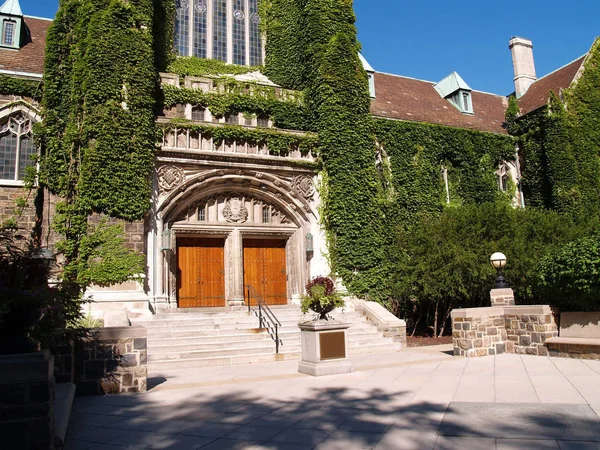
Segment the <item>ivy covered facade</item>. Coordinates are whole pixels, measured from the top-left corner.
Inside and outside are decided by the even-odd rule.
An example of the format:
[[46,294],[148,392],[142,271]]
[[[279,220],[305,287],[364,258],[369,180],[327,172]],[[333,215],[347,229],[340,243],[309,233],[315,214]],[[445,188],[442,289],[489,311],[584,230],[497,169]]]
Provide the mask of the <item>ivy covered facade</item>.
[[[569,144],[570,153],[554,157],[549,142],[557,149],[568,126],[560,122],[560,95],[532,99],[525,92],[518,100],[474,90],[455,72],[436,83],[376,72],[359,53],[352,2],[333,0],[101,0],[62,0],[56,18],[43,29],[34,28],[38,19],[20,17],[32,37],[10,56],[0,49],[0,58],[12,58],[16,68],[35,58],[36,73],[17,70],[0,74],[1,118],[8,128],[21,115],[35,126],[39,161],[30,163],[38,168],[38,199],[28,226],[39,229],[40,244],[60,253],[65,275],[88,284],[97,311],[115,308],[145,311],[187,307],[224,307],[244,304],[246,285],[253,285],[269,304],[297,304],[310,277],[332,274],[351,293],[385,303],[390,297],[390,253],[398,227],[410,227],[421,214],[438,214],[443,208],[494,202],[562,209],[593,203],[597,192],[597,144],[594,137]],[[20,185],[17,160],[28,151],[19,130],[15,147],[0,144],[0,174],[13,169],[13,179],[0,179],[0,193],[10,192],[10,200],[27,193]],[[588,105],[583,99],[594,95],[596,63],[598,48],[594,47],[566,87],[571,104]],[[127,253],[117,263],[96,267],[98,260],[113,261],[102,249],[112,246],[106,224],[122,227],[129,249],[145,256],[141,271]],[[557,89],[546,78],[531,77],[531,92]],[[543,144],[533,143],[541,119],[555,133],[546,133]],[[582,123],[595,124],[599,111],[580,107]],[[32,44],[44,41],[45,54],[30,55]],[[14,209],[7,199],[0,212],[4,221]],[[538,117],[552,110],[552,122]],[[565,163],[578,170],[560,171]]]

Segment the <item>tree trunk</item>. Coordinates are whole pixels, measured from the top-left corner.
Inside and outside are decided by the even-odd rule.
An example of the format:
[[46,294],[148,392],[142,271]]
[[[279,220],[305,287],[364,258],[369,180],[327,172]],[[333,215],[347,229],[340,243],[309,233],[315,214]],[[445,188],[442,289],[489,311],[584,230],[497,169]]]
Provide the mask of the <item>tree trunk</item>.
[[438,318],[439,302],[435,302],[434,321],[434,330],[433,336],[435,337],[437,336],[438,324]]
[[452,309],[452,304],[450,301],[450,305],[449,303],[445,316],[444,314],[444,319],[442,323],[440,332],[438,337],[442,337],[445,330],[445,326],[451,313]]

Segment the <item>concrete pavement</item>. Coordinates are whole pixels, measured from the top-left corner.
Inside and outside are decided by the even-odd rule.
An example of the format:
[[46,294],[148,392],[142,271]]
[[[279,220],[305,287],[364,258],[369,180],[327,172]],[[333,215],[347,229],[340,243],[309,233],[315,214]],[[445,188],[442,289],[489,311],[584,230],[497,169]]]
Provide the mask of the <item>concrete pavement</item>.
[[447,352],[451,348],[443,347],[407,349],[397,353],[362,355],[353,358],[356,370],[351,374],[315,378],[297,373],[297,361],[250,365],[182,370],[150,374],[150,390],[145,394],[76,398],[67,435],[66,449],[117,449],[121,448],[166,449],[378,449],[422,449],[427,450],[466,449],[521,449],[600,450],[600,361],[575,360],[510,354],[470,359],[452,357]]

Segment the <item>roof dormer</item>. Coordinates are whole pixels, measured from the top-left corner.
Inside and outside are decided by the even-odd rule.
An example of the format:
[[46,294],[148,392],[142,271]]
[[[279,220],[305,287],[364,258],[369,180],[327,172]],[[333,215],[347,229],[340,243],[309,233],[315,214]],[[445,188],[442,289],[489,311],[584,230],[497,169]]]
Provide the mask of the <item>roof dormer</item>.
[[19,49],[21,45],[21,31],[23,18],[23,14],[18,0],[6,0],[0,8],[0,47],[5,48]]
[[433,86],[437,92],[444,98],[449,101],[460,111],[465,114],[474,114],[471,92],[472,90],[460,76],[457,72],[454,72]]
[[363,56],[360,52],[359,57],[364,69],[367,72],[369,83],[370,98],[376,98],[375,87],[375,71],[373,68]]

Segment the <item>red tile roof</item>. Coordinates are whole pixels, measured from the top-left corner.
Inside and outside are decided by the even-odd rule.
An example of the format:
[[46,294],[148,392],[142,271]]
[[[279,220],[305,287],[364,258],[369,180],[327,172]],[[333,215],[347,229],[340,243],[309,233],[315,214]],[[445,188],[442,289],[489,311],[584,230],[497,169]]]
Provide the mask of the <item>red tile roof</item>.
[[48,28],[53,21],[46,19],[34,18],[25,16],[23,20],[29,31],[30,39],[26,40],[24,45],[18,50],[12,50],[4,48],[0,48],[0,69],[4,70],[37,74],[42,74],[44,66],[44,54],[46,39],[46,35]]
[[558,97],[561,90],[568,88],[572,83],[583,63],[585,59],[586,55],[538,80],[530,86],[526,93],[517,101],[523,116],[547,104],[552,90]]
[[476,91],[472,91],[472,99],[474,114],[463,114],[447,100],[441,97],[434,87],[434,83],[426,81],[375,72],[375,80],[376,98],[372,100],[371,107],[372,114],[378,117],[443,125],[460,128],[472,129],[480,131],[507,134],[505,127],[505,113],[507,105],[506,97]]

